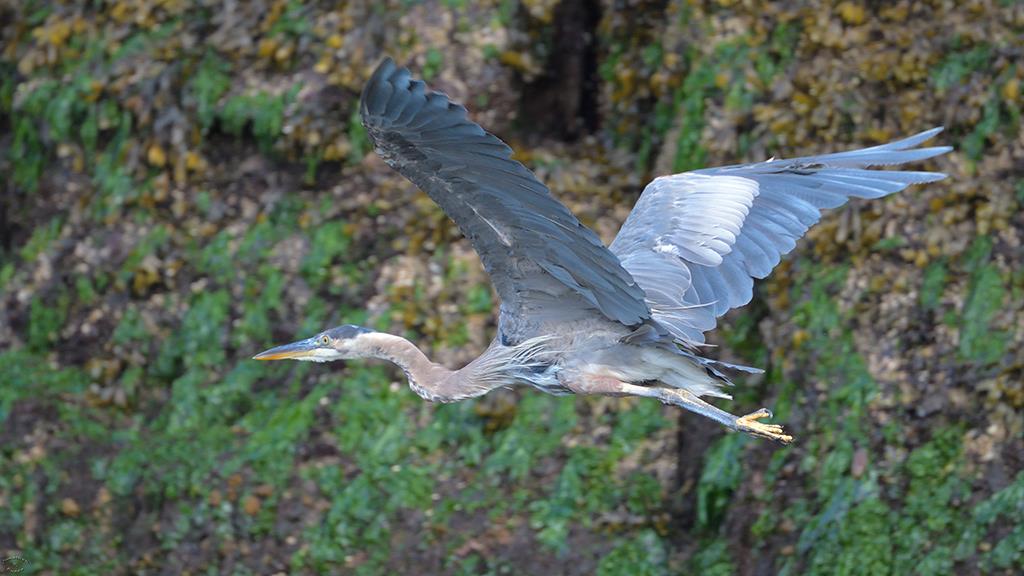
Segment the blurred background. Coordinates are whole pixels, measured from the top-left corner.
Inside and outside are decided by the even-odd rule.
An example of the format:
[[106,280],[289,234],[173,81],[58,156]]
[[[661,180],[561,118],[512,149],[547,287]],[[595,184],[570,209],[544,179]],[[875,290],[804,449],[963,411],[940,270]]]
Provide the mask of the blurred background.
[[[26,573],[71,574],[1017,574],[1024,570],[1024,214],[1024,139],[1020,130],[1024,5],[1010,0],[951,2],[596,0],[184,1],[4,2],[0,3],[0,513],[0,556]],[[469,107],[473,118],[509,142],[552,191],[608,242],[651,177],[698,167],[874,145],[942,124],[954,152],[914,168],[946,171],[950,178],[876,202],[854,202],[829,214],[758,290],[751,305],[730,315],[711,337],[719,358],[767,368],[765,376],[739,378],[734,401],[717,403],[735,414],[769,405],[798,441],[789,448],[731,433],[705,419],[644,399],[554,398],[531,391],[503,391],[455,405],[428,405],[408,390],[399,371],[380,364],[252,363],[254,352],[342,323],[360,323],[408,336],[452,368],[480,353],[493,334],[496,300],[474,252],[436,205],[373,155],[356,113],[361,85],[385,53]]]

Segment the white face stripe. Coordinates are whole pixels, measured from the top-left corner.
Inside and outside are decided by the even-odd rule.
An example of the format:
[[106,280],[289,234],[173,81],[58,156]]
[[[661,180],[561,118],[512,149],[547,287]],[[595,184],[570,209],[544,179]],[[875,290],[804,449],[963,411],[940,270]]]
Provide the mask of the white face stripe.
[[341,354],[336,350],[327,348],[317,348],[309,355],[296,358],[295,359],[303,361],[322,362],[327,362],[337,360],[342,358]]

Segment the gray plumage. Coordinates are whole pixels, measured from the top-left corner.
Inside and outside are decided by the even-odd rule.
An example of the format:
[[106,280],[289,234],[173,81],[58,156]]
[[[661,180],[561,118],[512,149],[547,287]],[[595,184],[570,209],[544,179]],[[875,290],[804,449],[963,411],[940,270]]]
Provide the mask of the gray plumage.
[[[581,224],[522,164],[511,159],[512,151],[508,146],[467,119],[467,110],[438,92],[428,92],[423,82],[410,79],[410,73],[386,58],[366,84],[361,99],[362,121],[377,151],[388,164],[426,192],[458,226],[476,250],[501,299],[503,316],[518,318],[553,304],[573,308],[592,308],[623,325],[636,325],[651,317],[641,290],[593,232]],[[504,324],[503,335],[518,341],[517,323]]]
[[[938,134],[943,129],[935,128],[889,144],[841,153],[696,170],[692,172],[656,178],[646,188],[610,248],[645,291],[655,319],[668,327],[679,340],[691,343],[703,343],[703,333],[715,327],[715,319],[731,309],[747,304],[752,296],[753,279],[765,278],[821,215],[821,210],[841,206],[851,197],[877,199],[904,189],[910,184],[932,182],[946,177],[945,173],[868,170],[870,166],[888,166],[926,159],[952,150],[949,146],[912,148]],[[673,280],[669,291],[664,288],[666,277]]]
[[788,443],[792,439],[778,426],[757,421],[772,414],[763,409],[740,418],[702,401],[701,396],[729,397],[722,388],[730,383],[722,369],[741,368],[701,357],[698,352],[706,331],[714,328],[719,315],[750,302],[754,278],[765,278],[827,208],[840,206],[852,197],[876,199],[916,184],[945,178],[941,173],[868,169],[922,160],[950,151],[951,147],[916,147],[941,131],[939,127],[889,144],[840,153],[706,169],[657,178],[648,185],[611,245],[607,248],[519,162],[505,144],[468,119],[466,109],[410,77],[410,72],[385,58],[367,82],[361,98],[361,119],[380,157],[428,194],[458,226],[480,256],[501,300],[498,335],[481,357],[455,371],[431,363],[413,344],[402,338],[346,325],[260,354],[257,359],[327,360],[363,357],[385,358],[403,368],[413,389],[427,400],[447,402],[478,396],[501,386],[528,385],[552,394],[592,394],[651,397],[702,414],[736,430]]

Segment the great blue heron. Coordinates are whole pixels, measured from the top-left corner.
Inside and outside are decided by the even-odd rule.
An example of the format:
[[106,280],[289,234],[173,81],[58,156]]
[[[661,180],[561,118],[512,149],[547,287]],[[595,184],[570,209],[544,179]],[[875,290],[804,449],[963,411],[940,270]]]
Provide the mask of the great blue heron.
[[402,368],[413,391],[428,401],[453,402],[482,395],[499,387],[527,385],[554,395],[579,394],[650,397],[703,415],[734,430],[786,443],[793,439],[778,425],[759,422],[773,415],[765,408],[738,418],[700,399],[707,396],[730,398],[722,388],[731,383],[722,370],[760,371],[701,357],[703,333],[714,328],[718,317],[751,301],[753,278],[764,278],[820,217],[820,210],[843,205],[849,197],[880,198],[914,184],[944,179],[943,173],[867,170],[926,159],[952,150],[947,146],[916,148],[942,130],[935,128],[895,142],[848,152],[706,169],[659,177],[648,184],[613,242],[607,247],[540,183],[526,167],[511,158],[512,149],[468,119],[466,109],[427,87],[388,58],[379,65],[363,90],[360,110],[363,124],[383,160],[427,193],[458,226],[475,248],[501,299],[497,335],[483,354],[458,371],[433,363],[411,341],[351,324],[330,329],[304,340],[273,348],[254,357],[260,360],[296,359],[320,362],[367,357],[387,360]]

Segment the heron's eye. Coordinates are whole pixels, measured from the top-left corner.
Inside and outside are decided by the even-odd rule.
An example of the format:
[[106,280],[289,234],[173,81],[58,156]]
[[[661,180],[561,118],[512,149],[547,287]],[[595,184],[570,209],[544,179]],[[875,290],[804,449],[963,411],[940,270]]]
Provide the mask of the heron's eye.
[[330,343],[330,337],[326,335],[322,335],[319,339],[319,343],[324,346],[328,346]]

